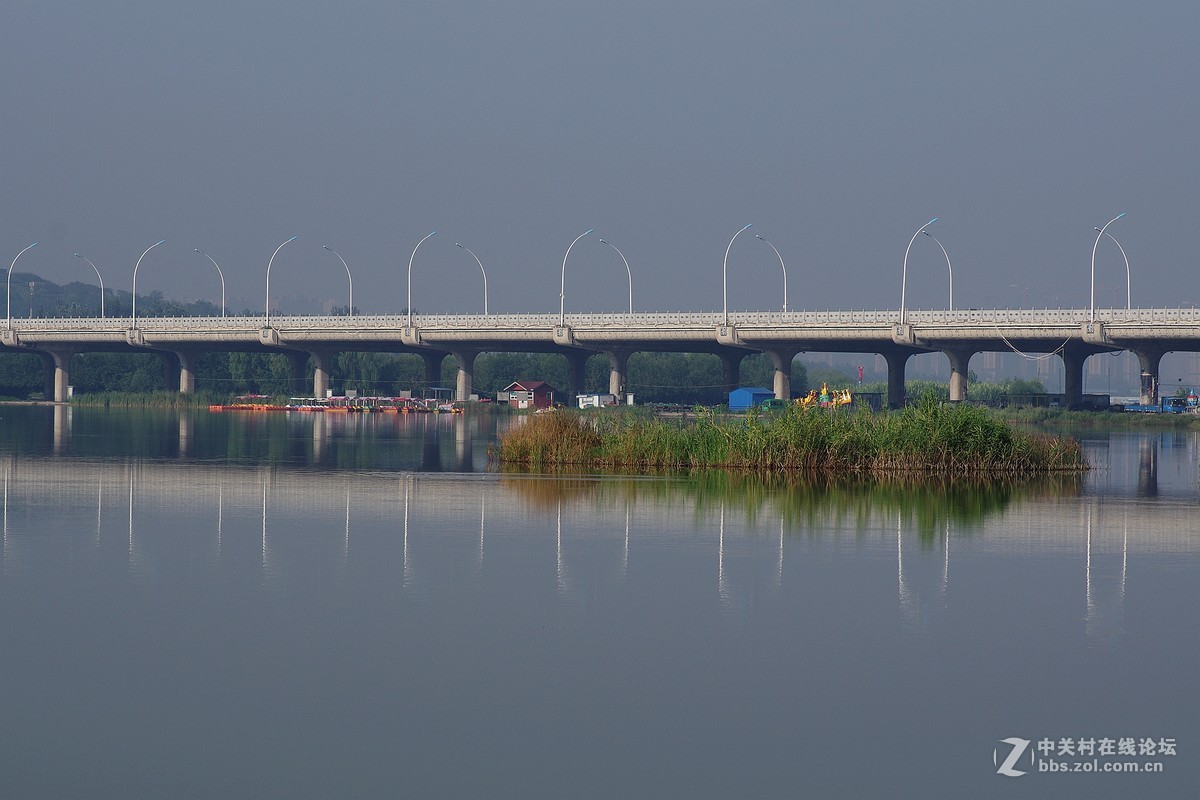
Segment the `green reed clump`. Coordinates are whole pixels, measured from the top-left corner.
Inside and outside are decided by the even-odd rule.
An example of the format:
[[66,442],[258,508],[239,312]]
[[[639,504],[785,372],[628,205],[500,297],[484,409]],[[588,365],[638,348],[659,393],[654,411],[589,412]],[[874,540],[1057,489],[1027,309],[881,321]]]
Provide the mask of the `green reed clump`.
[[99,392],[75,395],[70,401],[72,405],[83,406],[132,408],[183,408],[202,407],[230,402],[231,395],[227,393],[204,390],[190,394],[168,391],[140,392]]
[[1018,432],[985,409],[961,404],[951,405],[930,398],[896,413],[872,414],[868,412],[790,407],[779,412],[721,419],[712,414],[700,414],[695,422],[615,415],[586,415],[564,410],[533,417],[499,437],[497,457],[503,463],[540,467],[569,465],[611,469],[688,469],[719,467],[764,471],[797,471],[828,474],[919,473],[947,475],[1012,474],[1087,469],[1078,441],[1068,438]]

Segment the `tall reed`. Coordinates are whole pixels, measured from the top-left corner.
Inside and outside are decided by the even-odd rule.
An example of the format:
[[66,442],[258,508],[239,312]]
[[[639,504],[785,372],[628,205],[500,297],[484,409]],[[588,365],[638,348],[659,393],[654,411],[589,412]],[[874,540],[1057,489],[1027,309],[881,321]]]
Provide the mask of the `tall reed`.
[[496,454],[501,463],[543,467],[564,465],[632,469],[687,469],[718,467],[765,471],[797,471],[838,475],[897,473],[952,475],[1015,475],[1033,472],[1076,471],[1087,469],[1079,443],[1071,438],[1018,432],[990,412],[973,406],[943,404],[931,398],[898,412],[882,414],[789,407],[777,413],[728,418],[703,413],[693,422],[625,415],[587,414],[563,410],[531,417],[500,436]]

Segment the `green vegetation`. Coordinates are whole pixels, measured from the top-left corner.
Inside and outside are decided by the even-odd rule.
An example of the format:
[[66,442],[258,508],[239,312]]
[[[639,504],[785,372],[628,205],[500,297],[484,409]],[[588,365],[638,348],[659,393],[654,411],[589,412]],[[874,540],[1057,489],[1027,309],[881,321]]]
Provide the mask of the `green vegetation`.
[[1018,432],[988,410],[968,405],[947,405],[928,395],[920,404],[892,413],[808,411],[794,405],[781,412],[725,419],[703,412],[694,424],[630,414],[585,414],[563,411],[531,417],[500,436],[497,453],[499,462],[541,468],[565,465],[628,469],[689,469],[715,467],[772,472],[789,471],[835,476],[897,474],[972,475],[1013,475],[1086,470],[1079,442],[1069,438]]

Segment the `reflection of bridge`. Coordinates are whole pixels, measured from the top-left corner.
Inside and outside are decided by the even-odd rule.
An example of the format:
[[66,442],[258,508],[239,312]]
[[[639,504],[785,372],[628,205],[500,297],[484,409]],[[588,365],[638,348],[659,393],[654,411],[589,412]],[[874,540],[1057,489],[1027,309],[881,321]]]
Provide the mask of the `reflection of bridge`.
[[737,386],[741,359],[753,352],[767,353],[775,366],[775,397],[790,398],[789,371],[794,356],[805,351],[878,353],[888,363],[888,399],[891,406],[902,404],[905,364],[914,353],[943,352],[951,364],[951,399],[966,398],[968,364],[973,354],[986,351],[1058,354],[1064,363],[1066,400],[1071,406],[1082,402],[1083,364],[1091,354],[1127,350],[1137,354],[1143,374],[1143,403],[1156,400],[1159,362],[1167,351],[1200,351],[1200,309],[1182,309],[1050,310],[997,310],[907,311],[902,324],[896,312],[699,313],[554,315],[442,315],[327,317],[271,317],[268,326],[262,317],[139,318],[134,328],[127,319],[13,319],[0,335],[5,350],[39,353],[46,361],[47,389],[59,401],[66,400],[70,360],[75,353],[98,351],[152,352],[162,355],[166,369],[178,373],[180,392],[194,392],[197,357],[210,351],[250,351],[286,354],[291,361],[293,382],[300,384],[310,357],[315,367],[313,395],[325,395],[332,355],[342,351],[372,351],[417,354],[425,360],[427,379],[435,383],[444,357],[452,354],[458,367],[458,397],[465,400],[471,392],[473,361],[480,352],[555,352],[568,359],[571,395],[582,392],[585,363],[592,354],[605,353],[610,361],[610,392],[622,392],[630,353],[644,351],[711,353],[721,357],[728,386]]

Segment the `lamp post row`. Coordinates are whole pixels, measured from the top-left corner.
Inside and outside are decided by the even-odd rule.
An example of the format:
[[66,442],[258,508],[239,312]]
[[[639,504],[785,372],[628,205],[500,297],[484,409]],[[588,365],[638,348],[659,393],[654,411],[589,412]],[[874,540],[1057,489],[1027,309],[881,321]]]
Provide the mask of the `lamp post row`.
[[[906,323],[906,293],[908,256],[917,237],[923,233],[936,243],[946,259],[949,278],[948,308],[953,311],[953,271],[950,256],[941,241],[926,229],[940,219],[935,216],[915,231],[905,250],[902,268],[900,323]],[[1093,247],[1090,276],[1089,320],[1095,321],[1095,257],[1100,239],[1106,236],[1117,246],[1124,260],[1126,274],[1127,308],[1131,308],[1131,282],[1128,256],[1119,241],[1107,232],[1107,228],[1127,214],[1123,211],[1101,227],[1094,228],[1097,234]],[[723,290],[723,324],[728,325],[728,257],[733,244],[740,234],[753,226],[749,222],[735,233],[726,247],[722,268]],[[560,278],[560,325],[565,325],[565,270],[571,250],[583,238],[595,231],[590,229],[575,237],[564,254]],[[411,328],[413,313],[411,276],[416,254],[422,244],[438,232],[432,231],[417,242],[410,257],[407,275],[407,326]],[[296,240],[299,236],[292,236],[277,246],[268,262],[266,274],[266,302],[264,312],[266,326],[270,321],[270,273],[275,258],[284,246]],[[24,253],[37,246],[37,241],[20,250],[11,262],[7,278],[7,328],[12,329],[11,293],[11,278],[17,262]],[[161,240],[146,248],[135,263],[131,309],[131,323],[136,328],[136,281],[141,262],[151,250],[165,243]],[[783,280],[782,312],[788,311],[786,265],[777,247],[763,236],[756,234],[756,238],[767,244],[779,259]],[[628,312],[633,314],[632,274],[629,263],[621,250],[604,238],[600,242],[611,248],[619,255],[626,269],[628,281]],[[461,243],[455,242],[455,246],[464,250],[472,256],[481,270],[484,294],[484,314],[489,315],[487,275],[483,263],[475,252]],[[339,253],[327,245],[321,245],[340,261],[347,274],[349,287],[348,316],[353,318],[353,278],[347,262]],[[223,272],[215,259],[205,251],[195,248],[195,252],[207,258],[218,272],[221,283],[221,316],[226,317],[226,292]],[[73,255],[87,262],[94,270],[100,283],[101,301],[101,318],[105,318],[105,290],[101,273],[92,261],[78,253]]]

